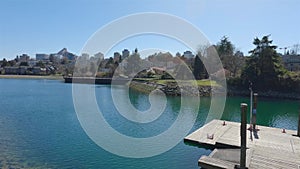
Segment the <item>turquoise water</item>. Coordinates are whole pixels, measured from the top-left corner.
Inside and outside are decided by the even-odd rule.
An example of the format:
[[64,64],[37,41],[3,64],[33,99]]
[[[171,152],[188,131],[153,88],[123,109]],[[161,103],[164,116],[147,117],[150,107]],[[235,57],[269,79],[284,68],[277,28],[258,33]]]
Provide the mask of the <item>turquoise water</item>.
[[[160,155],[148,158],[136,159],[121,157],[110,153],[97,146],[94,142],[90,140],[81,127],[78,120],[73,106],[72,95],[72,85],[63,83],[55,80],[33,80],[11,79],[0,79],[0,168],[115,168],[198,168],[197,162],[201,155],[207,155],[212,151],[205,149],[185,144],[183,141],[172,149]],[[104,116],[111,126],[120,132],[130,136],[139,137],[149,137],[160,133],[168,128],[177,117],[180,106],[180,99],[176,97],[174,98],[169,98],[166,109],[162,116],[153,124],[138,125],[130,122],[118,114],[112,103],[109,86],[91,86],[90,87],[95,89],[99,106]],[[299,101],[277,100],[263,99],[259,98],[257,120],[258,124],[269,126],[296,130],[297,126],[298,112]],[[227,99],[225,110],[222,119],[234,121],[240,121],[239,109],[240,102],[248,102],[248,98],[236,97],[232,97]],[[134,106],[141,110],[145,110],[150,106],[146,95],[132,91],[131,96],[131,101]],[[209,107],[209,98],[201,98],[201,105],[196,122],[191,132],[202,126]],[[122,87],[118,87],[118,90],[123,91]]]

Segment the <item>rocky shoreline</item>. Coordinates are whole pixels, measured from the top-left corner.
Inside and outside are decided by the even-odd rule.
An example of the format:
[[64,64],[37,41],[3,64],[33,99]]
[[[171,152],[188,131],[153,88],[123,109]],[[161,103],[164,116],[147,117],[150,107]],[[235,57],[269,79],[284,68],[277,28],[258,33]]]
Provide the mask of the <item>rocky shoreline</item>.
[[[195,88],[196,87],[185,86],[181,89],[176,85],[166,85],[158,84],[154,82],[148,82],[132,81],[129,85],[130,89],[132,89],[140,92],[149,94],[150,93],[154,90],[159,89],[164,92],[167,96],[182,96],[180,95],[189,96],[197,96],[197,92]],[[262,92],[258,92],[258,93],[260,97],[271,98],[281,99],[300,100],[300,93],[290,93],[274,91],[270,91]],[[220,87],[216,87],[212,88],[211,86],[199,86],[198,88],[199,96],[211,96],[213,91],[214,96],[216,94],[220,94],[224,93],[224,90]],[[227,96],[249,96],[249,90],[245,90],[234,88],[227,88]]]
[[211,96],[212,92],[214,92],[214,94],[220,94],[222,93],[222,89],[219,87],[214,87],[214,91],[213,88],[210,86],[199,86],[196,88],[195,86],[187,85],[183,85],[183,87],[181,89],[178,85],[174,84],[170,84],[166,85],[159,84],[152,82],[144,82],[132,81],[129,85],[130,88],[137,91],[148,94],[154,90],[158,89],[165,93],[168,96],[182,96],[180,95],[187,96]]

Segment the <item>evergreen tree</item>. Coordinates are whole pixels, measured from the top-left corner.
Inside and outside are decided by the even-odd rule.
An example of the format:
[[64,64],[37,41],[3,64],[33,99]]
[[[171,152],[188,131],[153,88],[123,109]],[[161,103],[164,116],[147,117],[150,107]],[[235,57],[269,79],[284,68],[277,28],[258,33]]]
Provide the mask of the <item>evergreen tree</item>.
[[204,65],[202,61],[198,55],[196,55],[194,63],[194,67],[193,72],[195,79],[198,80],[203,79],[207,77],[207,73]]
[[218,53],[221,58],[222,60],[222,58],[227,56],[230,55],[232,56],[234,53],[234,47],[232,43],[231,42],[230,40],[229,42],[229,38],[225,36],[223,36],[221,40],[217,45],[217,49]]
[[242,75],[242,79],[246,84],[249,81],[253,82],[253,83],[257,88],[262,89],[276,89],[277,86],[278,88],[278,80],[279,76],[284,75],[286,72],[281,62],[280,57],[277,53],[275,49],[278,47],[273,45],[272,44],[272,40],[268,40],[270,35],[266,36],[265,35],[262,39],[256,38],[254,39],[253,43],[256,47],[252,50],[248,52],[252,55],[246,61],[246,65],[244,70],[243,71]]
[[4,58],[3,58],[1,67],[4,67],[9,66],[9,65],[6,59]]

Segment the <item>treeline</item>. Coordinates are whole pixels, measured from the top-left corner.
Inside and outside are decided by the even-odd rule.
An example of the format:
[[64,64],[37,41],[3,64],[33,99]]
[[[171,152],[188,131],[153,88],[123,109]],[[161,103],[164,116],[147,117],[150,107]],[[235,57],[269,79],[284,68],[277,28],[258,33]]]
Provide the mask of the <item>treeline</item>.
[[[229,68],[229,70],[234,72],[233,75],[227,78],[227,84],[231,87],[236,87],[242,89],[248,89],[250,82],[256,91],[272,91],[295,92],[300,92],[300,79],[299,72],[292,72],[285,69],[282,62],[281,57],[276,50],[277,46],[272,44],[273,41],[269,39],[269,34],[268,36],[264,36],[260,39],[256,37],[253,42],[255,48],[249,52],[250,55],[242,59],[235,63],[236,65],[232,67],[231,66],[230,62],[235,62],[234,54],[232,56],[232,51],[233,46],[229,40],[225,36],[217,46],[217,50],[220,56],[223,63],[224,69]],[[231,59],[227,56],[230,56],[234,59]],[[232,71],[236,69],[238,71]]]

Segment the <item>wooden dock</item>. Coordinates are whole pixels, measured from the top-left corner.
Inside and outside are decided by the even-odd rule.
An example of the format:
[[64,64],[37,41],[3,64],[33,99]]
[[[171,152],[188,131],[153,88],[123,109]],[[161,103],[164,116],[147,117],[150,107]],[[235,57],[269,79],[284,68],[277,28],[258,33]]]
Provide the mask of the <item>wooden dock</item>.
[[[247,168],[291,168],[300,169],[300,137],[295,136],[298,131],[290,130],[286,130],[283,134],[283,129],[261,126],[257,126],[258,130],[257,132],[252,132],[247,129],[247,141],[246,164]],[[240,148],[240,123],[226,121],[224,126],[224,121],[218,120],[214,120],[187,136],[184,140],[188,142],[192,142],[197,144],[217,148],[208,156],[202,156],[198,162],[199,166],[205,168],[234,168],[234,166],[239,164],[240,151],[239,146]],[[248,124],[247,127],[251,127]],[[228,149],[221,149],[226,148]]]
[[99,84],[112,85],[110,84],[119,85],[124,85],[130,81],[130,79],[124,78],[115,78],[117,79],[109,78],[104,78],[88,77],[63,77],[66,84],[67,83],[74,83],[91,84]]

